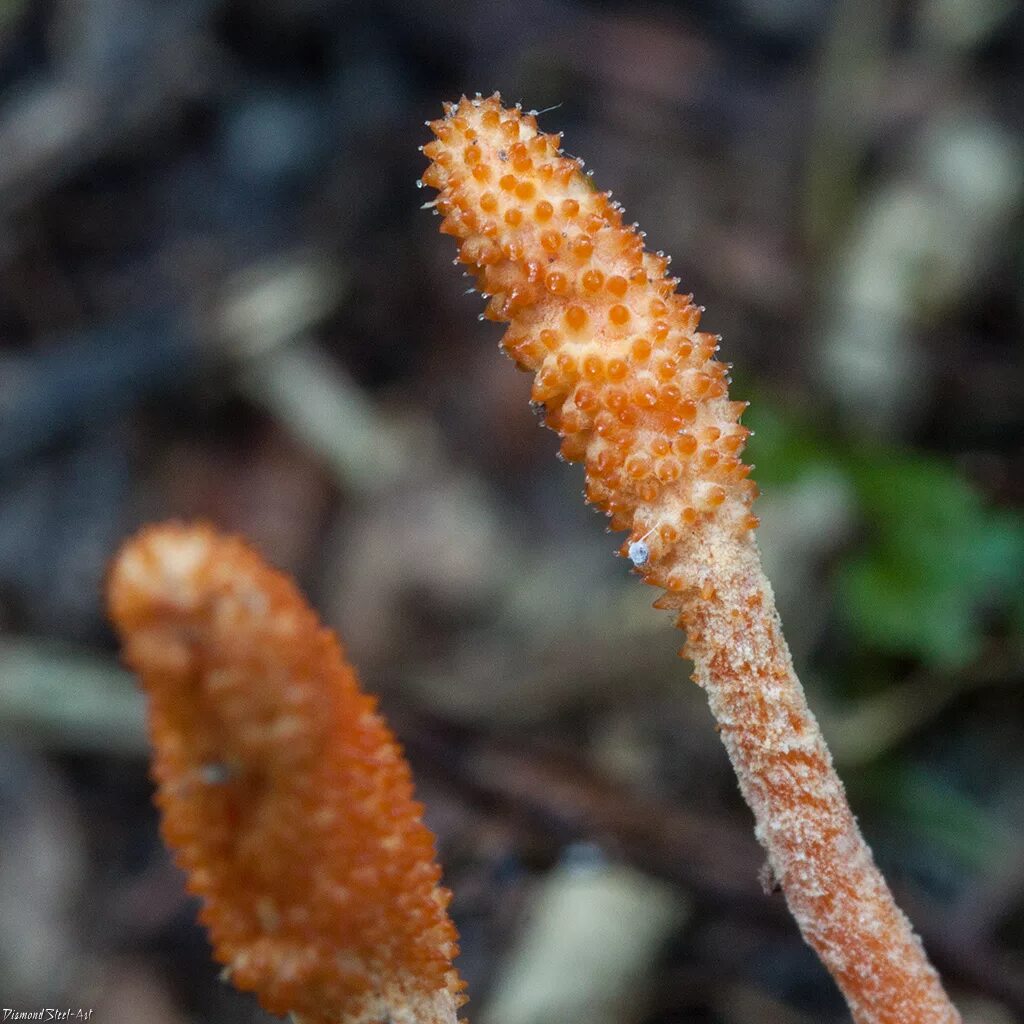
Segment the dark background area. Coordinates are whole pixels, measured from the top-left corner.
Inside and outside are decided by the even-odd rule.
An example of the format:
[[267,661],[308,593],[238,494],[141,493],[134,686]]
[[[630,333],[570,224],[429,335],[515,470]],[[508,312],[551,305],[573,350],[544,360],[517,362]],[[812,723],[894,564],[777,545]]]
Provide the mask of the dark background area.
[[1011,0],[751,0],[622,4],[549,0],[354,4],[325,0],[0,0],[0,1001],[4,1007],[94,1007],[96,1024],[260,1021],[255,1001],[221,984],[150,807],[141,699],[120,668],[100,597],[104,567],[122,537],[147,520],[200,516],[245,535],[297,578],[348,649],[408,749],[453,892],[474,1021],[490,1024],[805,1024],[846,1020],[843,1002],[775,896],[761,891],[759,849],[702,695],[675,654],[682,641],[613,552],[618,543],[579,499],[583,472],[555,461],[556,440],[528,412],[529,381],[495,352],[501,329],[483,322],[416,187],[427,120],[462,92],[499,90],[540,117],[624,204],[706,310],[749,411],[763,550],[798,667],[871,846],[970,1022],[1024,1020],[1024,444],[1024,14]]

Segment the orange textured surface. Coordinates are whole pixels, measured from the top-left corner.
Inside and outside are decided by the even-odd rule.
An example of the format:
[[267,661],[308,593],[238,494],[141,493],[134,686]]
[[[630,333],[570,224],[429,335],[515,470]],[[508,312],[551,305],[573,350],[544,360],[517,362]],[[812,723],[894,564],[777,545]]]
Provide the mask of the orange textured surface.
[[621,208],[592,187],[579,162],[560,154],[560,136],[539,134],[534,116],[502,107],[497,96],[446,105],[444,117],[429,124],[436,138],[423,149],[431,161],[422,183],[437,189],[442,231],[459,239],[459,258],[487,298],[486,317],[510,322],[502,344],[517,364],[535,374],[532,399],[546,407],[547,422],[560,436],[563,457],[586,464],[587,498],[610,515],[612,528],[631,531],[623,550],[647,582],[667,590],[655,606],[677,610],[698,683],[704,687],[773,871],[803,934],[838,981],[859,1024],[954,1024],[958,1019],[906,918],[898,909],[861,836],[824,742],[795,675],[754,538],[756,489],[740,456],[749,432],[737,422],[746,403],[729,401],[727,366],[715,359],[719,338],[698,331],[699,311],[667,275],[668,258],[645,252],[641,232],[622,224]]
[[671,590],[682,589],[686,581],[670,572],[678,551],[690,545],[694,525],[712,521],[739,535],[757,524],[750,507],[758,491],[740,457],[749,431],[737,422],[747,403],[728,401],[728,366],[715,359],[719,337],[697,331],[700,312],[666,275],[669,259],[646,252],[638,230],[623,226],[621,209],[603,193],[595,192],[577,162],[559,155],[560,137],[538,134],[534,117],[503,109],[493,97],[476,106],[466,101],[430,126],[438,138],[423,149],[433,162],[421,180],[441,191],[435,206],[444,219],[440,230],[460,238],[460,257],[489,299],[485,316],[511,322],[502,344],[518,365],[535,373],[532,399],[546,406],[548,424],[562,436],[561,453],[570,461],[586,461],[588,499],[609,512],[615,528],[632,530],[630,540],[645,543],[648,555],[643,571],[650,582]]
[[385,1021],[436,1024],[453,1022],[462,987],[451,965],[458,937],[446,913],[449,895],[440,885],[433,836],[422,823],[408,765],[370,697],[361,692],[332,632],[322,627],[290,579],[271,569],[244,543],[204,527],[165,525],[146,529],[123,547],[108,580],[110,614],[122,638],[125,660],[140,676],[149,696],[149,725],[163,835],[187,875],[189,890],[203,899],[201,914],[216,954],[238,988],[255,991],[271,1013],[292,1013],[308,1024]]

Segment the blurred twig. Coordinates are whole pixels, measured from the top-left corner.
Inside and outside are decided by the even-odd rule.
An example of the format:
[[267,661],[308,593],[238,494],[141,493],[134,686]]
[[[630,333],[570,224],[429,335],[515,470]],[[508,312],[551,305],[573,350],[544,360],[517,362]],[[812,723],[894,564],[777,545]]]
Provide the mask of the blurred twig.
[[171,116],[183,96],[193,95],[210,76],[196,72],[202,59],[200,27],[221,0],[188,0],[173,5],[132,3],[147,23],[137,37],[145,42],[130,53],[103,51],[103,39],[98,50],[90,47],[95,41],[82,34],[79,46],[71,46],[54,76],[35,80],[8,98],[0,113],[0,216],[12,213],[37,199],[47,189],[67,179],[111,147],[142,128],[152,132],[153,125]]
[[957,673],[943,674],[930,669],[921,669],[902,681],[888,685],[884,689],[846,709],[826,709],[819,713],[836,761],[844,765],[862,765],[878,758],[929,724],[958,698],[976,689],[1017,683],[1018,660],[1011,651],[1004,649],[999,651],[988,650],[973,666]]
[[883,0],[842,0],[833,8],[832,21],[821,51],[814,95],[816,109],[809,144],[804,195],[806,236],[813,252],[828,253],[848,222],[856,203],[858,173],[868,139],[868,114],[886,72],[887,35],[897,9]]
[[526,924],[501,969],[496,985],[481,1014],[486,1024],[537,1024],[549,1020],[595,1024],[621,1024],[641,1017],[646,986],[656,954],[669,934],[686,920],[689,909],[678,891],[625,865],[612,865],[597,851],[582,844],[568,849],[560,864],[545,875],[526,912]]
[[0,731],[23,742],[29,741],[57,748],[122,755],[138,755],[146,750],[143,701],[130,675],[107,660],[55,645],[23,640],[0,640]]
[[174,318],[166,315],[154,315],[82,331],[54,343],[37,356],[7,357],[0,361],[0,471],[7,471],[23,460],[92,423],[112,418],[151,394],[178,388],[199,366],[196,351]]
[[330,359],[308,334],[335,306],[346,288],[340,268],[312,254],[297,253],[263,265],[250,267],[225,284],[223,303],[217,315],[218,336],[235,362],[239,389],[271,414],[324,461],[345,491],[363,496],[390,489],[414,473],[416,465],[437,455],[429,447],[430,430],[384,416],[336,361]]

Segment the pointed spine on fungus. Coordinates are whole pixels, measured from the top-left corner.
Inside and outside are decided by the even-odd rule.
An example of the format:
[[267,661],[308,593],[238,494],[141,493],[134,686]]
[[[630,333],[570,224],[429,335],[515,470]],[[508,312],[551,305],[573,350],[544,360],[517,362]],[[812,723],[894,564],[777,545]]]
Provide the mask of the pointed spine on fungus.
[[309,1024],[454,1024],[463,986],[451,964],[458,938],[446,911],[450,895],[440,886],[433,841],[414,799],[410,768],[370,697],[362,693],[333,633],[322,626],[293,583],[242,542],[206,527],[169,524],[148,528],[125,544],[112,566],[108,585],[109,613],[121,637],[125,660],[138,673],[149,698],[149,729],[163,834],[196,897],[216,956],[237,988],[256,992],[266,1010]]
[[540,134],[535,116],[504,107],[496,95],[445,105],[443,118],[428,123],[436,138],[422,149],[430,161],[421,183],[439,191],[434,206],[443,219],[440,229],[459,241],[459,257],[489,299],[484,316],[509,323],[502,344],[515,363],[534,374],[532,399],[546,408],[546,423],[560,435],[562,456],[585,464],[587,499],[610,515],[612,529],[630,531],[622,550],[645,581],[666,590],[655,606],[674,609],[687,635],[686,655],[695,661],[695,680],[704,687],[745,797],[754,812],[758,837],[802,932],[837,980],[858,1024],[954,1024],[959,1020],[906,917],[899,911],[861,836],[791,662],[754,537],[756,487],[741,456],[749,431],[738,422],[746,403],[729,400],[727,364],[717,361],[718,337],[698,330],[700,311],[668,275],[668,257],[645,252],[642,233],[622,223],[622,208],[608,194],[595,191],[580,162],[562,155],[559,136]]

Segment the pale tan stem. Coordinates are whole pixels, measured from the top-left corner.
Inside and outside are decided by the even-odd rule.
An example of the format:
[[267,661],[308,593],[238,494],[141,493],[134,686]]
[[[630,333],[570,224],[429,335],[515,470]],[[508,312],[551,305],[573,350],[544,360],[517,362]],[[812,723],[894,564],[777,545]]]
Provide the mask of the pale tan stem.
[[857,1024],[953,1024],[960,1021],[907,918],[899,910],[862,837],[816,721],[808,706],[783,636],[770,585],[763,573],[755,540],[750,536],[724,539],[704,547],[706,581],[700,593],[679,600],[697,682],[704,688],[743,793],[756,818],[756,833],[802,933],[838,981]]

